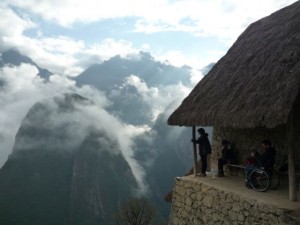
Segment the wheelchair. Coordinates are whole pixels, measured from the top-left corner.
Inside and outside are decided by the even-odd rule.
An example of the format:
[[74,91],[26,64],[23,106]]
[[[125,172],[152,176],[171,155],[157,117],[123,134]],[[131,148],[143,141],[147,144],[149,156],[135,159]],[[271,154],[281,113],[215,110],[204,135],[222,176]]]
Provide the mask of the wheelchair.
[[276,189],[280,184],[280,179],[278,171],[272,168],[267,170],[266,169],[262,167],[257,167],[259,168],[255,168],[247,173],[246,175],[246,179],[245,183],[247,188],[252,188],[256,191],[260,192],[264,192],[270,189]]

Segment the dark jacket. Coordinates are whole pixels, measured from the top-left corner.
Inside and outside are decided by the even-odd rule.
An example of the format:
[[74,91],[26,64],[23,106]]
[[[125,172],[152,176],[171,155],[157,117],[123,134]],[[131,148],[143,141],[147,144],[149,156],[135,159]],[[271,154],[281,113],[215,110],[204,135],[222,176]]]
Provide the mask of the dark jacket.
[[231,147],[229,148],[222,148],[222,158],[226,160],[230,160],[228,161],[233,162],[235,161],[235,156],[234,151]]
[[260,166],[265,167],[267,169],[272,168],[275,162],[275,160],[276,152],[274,148],[271,147],[264,152],[265,153],[260,154],[257,152],[255,152],[255,155],[254,155],[256,163]]
[[211,147],[210,143],[208,139],[208,134],[206,133],[207,134],[200,136],[197,140],[193,141],[199,145],[199,154],[202,155],[206,155],[211,154]]

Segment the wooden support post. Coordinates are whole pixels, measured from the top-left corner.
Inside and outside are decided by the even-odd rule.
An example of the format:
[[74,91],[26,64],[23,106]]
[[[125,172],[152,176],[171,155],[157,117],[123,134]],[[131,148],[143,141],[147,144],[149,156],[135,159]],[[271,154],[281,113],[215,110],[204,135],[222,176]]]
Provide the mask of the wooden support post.
[[291,201],[297,201],[297,192],[296,185],[295,166],[295,159],[294,140],[294,124],[293,126],[294,118],[294,109],[291,110],[287,125],[287,130],[288,150],[288,160],[289,188],[289,197]]
[[291,201],[297,201],[297,193],[296,184],[295,167],[295,154],[294,150],[292,146],[289,146],[288,160],[289,170],[289,196]]
[[[195,142],[193,142],[193,152],[194,168],[194,176],[198,175],[197,174],[197,147]],[[194,125],[192,128],[192,139],[195,140],[196,140],[196,128]]]

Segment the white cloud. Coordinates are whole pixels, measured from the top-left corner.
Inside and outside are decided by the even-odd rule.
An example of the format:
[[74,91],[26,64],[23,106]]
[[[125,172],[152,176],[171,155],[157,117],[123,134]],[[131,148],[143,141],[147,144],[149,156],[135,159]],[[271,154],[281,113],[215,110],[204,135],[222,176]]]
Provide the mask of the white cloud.
[[191,75],[190,80],[192,85],[195,86],[203,77],[203,75],[201,71],[194,69],[191,71]]
[[119,145],[122,153],[129,164],[140,186],[140,191],[145,191],[147,188],[144,182],[144,171],[133,157],[134,151],[132,138],[148,130],[148,127],[136,127],[131,125],[127,125],[112,115],[107,112],[105,108],[111,104],[103,93],[89,86],[84,86],[80,88],[75,86],[75,82],[59,75],[53,75],[49,78],[49,82],[46,82],[37,75],[38,71],[36,67],[28,64],[22,64],[18,67],[3,67],[0,71],[0,81],[2,85],[0,92],[0,128],[0,167],[4,164],[12,150],[14,142],[14,138],[18,130],[23,119],[26,115],[31,107],[37,102],[67,93],[77,93],[93,101],[95,105],[77,106],[78,111],[71,114],[67,113],[58,117],[54,115],[48,117],[49,126],[54,126],[63,124],[66,120],[73,121],[74,127],[68,136],[75,137],[78,142],[83,139],[89,127],[96,127],[100,130],[104,130],[108,137],[113,137]]
[[[23,53],[29,56],[40,66],[48,69],[55,73],[77,75],[92,63],[101,62],[115,55],[124,55],[135,53],[141,49],[149,51],[154,56],[164,61],[166,60],[175,65],[181,65],[185,64],[200,68],[218,59],[225,53],[223,48],[221,53],[213,55],[209,52],[204,56],[199,53],[185,53],[181,50],[164,49],[162,53],[157,47],[144,41],[140,45],[140,47],[134,46],[134,40],[127,40],[123,38],[107,38],[88,45],[85,40],[79,40],[66,35],[54,34],[50,37],[44,35],[43,26],[36,18],[43,18],[45,23],[63,26],[68,26],[70,31],[75,26],[108,19],[116,19],[131,18],[135,24],[135,31],[144,33],[169,32],[172,39],[172,31],[186,33],[201,37],[213,37],[224,43],[228,48],[243,30],[252,22],[296,1],[294,0],[267,0],[263,1],[255,0],[251,1],[245,0],[212,0],[208,1],[196,0],[179,0],[175,1],[159,0],[148,1],[144,0],[130,0],[126,1],[114,0],[110,1],[98,0],[56,0],[52,1],[44,0],[5,0],[0,3],[0,12],[2,16],[0,23],[0,49],[16,47]],[[33,27],[39,28],[36,37],[25,36],[24,32]],[[216,52],[221,50],[216,48],[211,50]]]
[[123,40],[105,39],[98,43],[88,46],[87,47],[83,41],[77,41],[67,37],[60,36],[60,37],[53,38],[41,37],[37,39],[26,37],[8,38],[4,39],[4,45],[18,48],[21,53],[28,56],[42,68],[49,68],[53,73],[66,74],[72,76],[77,75],[90,65],[96,63],[100,63],[116,55],[120,55],[124,57],[129,54],[137,53],[139,50],[133,48],[130,42]]
[[174,51],[158,52],[155,53],[156,56],[156,60],[160,60],[162,62],[168,62],[172,65],[177,66],[175,67],[189,66],[193,68],[193,72],[191,75],[191,83],[194,84],[195,80],[199,81],[202,77],[203,76],[196,71],[200,69],[201,69],[210,64],[211,63],[216,63],[220,58],[226,54],[226,52],[224,51],[216,50],[212,50],[208,51],[204,58],[202,55],[193,54],[187,55],[182,52],[178,50]]
[[120,55],[121,57],[125,57],[129,54],[138,53],[138,50],[133,48],[131,42],[125,40],[119,39],[121,40],[115,40],[111,38],[107,39],[105,39],[100,42],[90,46],[85,50],[84,54],[92,56],[97,56],[99,60],[107,60],[116,55]]
[[138,93],[142,98],[145,103],[149,104],[151,110],[152,118],[154,122],[159,114],[165,112],[166,108],[172,103],[177,102],[176,107],[191,90],[191,88],[185,86],[180,83],[179,84],[162,86],[154,87],[148,87],[148,85],[138,77],[135,75],[131,75],[125,79],[124,86],[134,86]]
[[83,41],[77,41],[70,38],[62,36],[59,36],[54,38],[42,37],[38,39],[29,38],[27,37],[22,39],[26,42],[22,45],[15,43],[23,54],[28,55],[40,66],[44,68],[51,68],[51,71],[55,73],[66,74],[72,75],[82,71],[82,69],[79,65],[79,59],[75,56],[79,53],[82,52],[85,48]]
[[9,153],[10,154],[14,141],[14,137],[17,131],[22,120],[25,116],[31,106],[38,100],[44,97],[37,90],[38,86],[43,89],[43,82],[36,76],[38,71],[35,67],[28,65],[22,65],[18,68],[12,68],[6,67],[0,70],[0,80],[6,84],[1,88],[0,95],[0,105],[1,109],[0,114],[0,124],[1,130],[0,135],[1,139],[2,139],[0,143],[1,149],[0,165],[2,166],[6,160]]
[[8,8],[4,5],[0,3],[0,12],[2,19],[1,17],[0,24],[0,32],[1,36],[7,37],[16,36],[21,36],[24,31],[25,30],[31,28],[35,26],[32,21],[31,21],[27,18],[21,18],[15,14],[12,10]]
[[[115,0],[108,1],[100,0],[88,0],[84,1],[78,0],[57,0],[53,1],[41,0],[33,0],[29,1],[17,0],[7,0],[7,4],[23,9],[40,16],[47,20],[55,22],[63,26],[69,26],[78,21],[86,23],[113,18],[136,17],[142,19],[137,22],[137,30],[147,32],[151,32],[165,30],[178,30],[194,32],[203,35],[218,35],[224,32],[229,34],[239,32],[241,28],[245,28],[244,23],[248,24],[279,9],[296,1],[294,0],[267,0],[263,1],[257,0],[250,1],[244,0],[212,0],[208,1],[194,0],[180,0],[176,1],[158,0],[149,1],[145,0],[129,0],[125,1]],[[189,24],[183,23],[188,19],[191,23]]]
[[0,70],[0,80],[5,83],[1,88],[0,93],[0,125],[1,129],[0,136],[3,140],[0,142],[1,150],[0,165],[2,166],[11,152],[13,145],[15,135],[23,119],[29,110],[36,102],[48,97],[50,97],[68,90],[69,85],[64,82],[61,83],[57,82],[51,82],[47,84],[37,75],[38,71],[36,67],[28,64],[23,64],[18,67],[5,67]]
[[[102,106],[96,105],[84,106],[77,106],[78,112],[76,113],[72,113],[71,117],[78,117],[77,121],[80,121],[81,126],[80,131],[75,131],[76,133],[80,132],[82,134],[88,133],[84,130],[86,130],[91,126],[97,127],[100,130],[104,130],[108,137],[116,140],[124,157],[130,166],[139,186],[139,189],[142,193],[147,191],[147,186],[144,180],[145,173],[143,168],[140,165],[134,158],[134,144],[132,138],[139,134],[143,132],[148,129],[141,127],[136,127],[129,125],[124,124],[118,119],[112,115],[107,112]],[[118,149],[110,149],[111,154],[119,154]],[[102,139],[101,143],[104,141]]]
[[163,5],[163,7],[155,13],[155,17],[147,14],[141,17],[136,24],[136,32],[143,32],[147,33],[173,31],[178,31],[192,33],[198,36],[210,36],[217,37],[221,40],[231,45],[240,33],[251,23],[276,11],[277,10],[296,1],[294,0],[287,0],[283,1],[271,0],[262,1],[258,0],[251,1],[245,0],[233,0],[229,1],[225,0],[213,0],[209,1],[189,0],[183,1],[176,1],[173,3]]
[[9,48],[14,47],[16,46],[14,45],[9,45],[9,43],[4,47],[2,43],[6,40],[16,40],[17,43],[22,37],[24,31],[35,26],[33,22],[26,18],[21,18],[15,14],[12,10],[2,3],[0,3],[0,12],[1,16],[0,25],[0,50]]
[[142,0],[129,0],[125,1],[115,0],[106,1],[102,0],[87,0],[83,1],[79,0],[55,0],[51,1],[45,0],[33,0],[29,1],[17,0],[7,0],[7,3],[16,7],[24,9],[30,12],[38,15],[45,19],[50,21],[55,22],[63,26],[69,26],[76,22],[82,22],[86,23],[110,18],[119,18],[133,16],[141,16],[145,13],[149,14],[149,10],[157,9],[162,8],[159,6],[167,4],[162,0],[154,0],[150,1]]

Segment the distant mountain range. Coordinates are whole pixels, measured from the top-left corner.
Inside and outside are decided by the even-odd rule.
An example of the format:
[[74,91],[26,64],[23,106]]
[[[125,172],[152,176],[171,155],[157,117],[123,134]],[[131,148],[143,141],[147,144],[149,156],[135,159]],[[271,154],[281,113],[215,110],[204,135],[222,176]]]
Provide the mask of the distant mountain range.
[[76,77],[74,79],[79,86],[84,85],[88,85],[93,86],[100,90],[105,91],[107,97],[113,104],[107,109],[112,113],[116,114],[124,121],[130,124],[136,125],[153,124],[153,116],[151,113],[153,105],[144,100],[136,88],[126,84],[126,79],[132,75],[138,77],[149,88],[159,88],[180,83],[186,86],[190,86],[190,80],[191,68],[186,66],[180,68],[167,64],[156,61],[149,53],[141,52],[133,58],[121,58],[120,56],[116,56],[100,64],[94,64]]
[[109,91],[116,86],[120,86],[123,82],[125,78],[133,74],[138,76],[142,80],[150,87],[155,86],[161,86],[173,84],[180,82],[187,86],[189,82],[190,67],[186,66],[180,68],[164,63],[159,62],[154,59],[149,53],[141,52],[133,58],[126,59],[119,56],[115,56],[104,62],[100,64],[95,64],[91,66],[75,78],[78,85],[82,85],[86,84],[95,86],[97,88],[105,91]]
[[[55,224],[69,225],[110,224],[112,215],[116,212],[121,202],[134,196],[139,186],[129,164],[121,153],[120,148],[114,139],[108,135],[105,129],[101,129],[102,123],[95,126],[87,126],[83,123],[87,116],[82,114],[78,117],[78,107],[88,107],[94,104],[92,99],[73,93],[38,102],[29,110],[20,127],[16,136],[13,152],[4,166],[0,169],[0,217],[1,225],[18,225],[22,224],[39,225]],[[135,87],[124,85],[125,80],[133,74],[149,87],[160,88],[166,86],[180,83],[189,87],[191,68],[187,67],[178,68],[167,64],[155,61],[148,53],[140,52],[137,56],[131,59],[125,59],[117,56],[100,64],[93,65],[87,69],[74,79],[79,86],[88,85],[105,92],[106,97],[113,103],[105,109],[127,124],[151,126],[151,130],[134,138],[134,153],[133,158],[141,165],[145,175],[145,182],[148,187],[147,197],[156,207],[161,217],[168,219],[169,205],[163,200],[165,195],[172,189],[174,177],[185,174],[191,167],[192,162],[191,145],[191,132],[189,128],[169,127],[166,122],[171,108],[175,108],[174,102],[170,102],[154,122],[150,113],[152,109],[147,99],[143,98]],[[0,67],[8,64],[17,66],[24,62],[34,65],[39,69],[39,74],[47,82],[52,73],[47,70],[39,68],[31,59],[13,50],[1,53]]]

